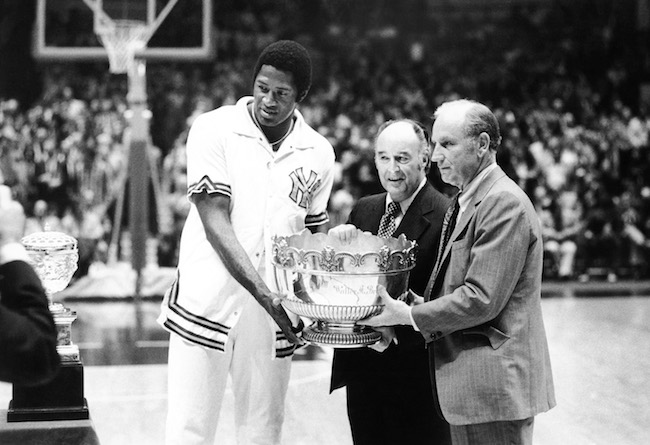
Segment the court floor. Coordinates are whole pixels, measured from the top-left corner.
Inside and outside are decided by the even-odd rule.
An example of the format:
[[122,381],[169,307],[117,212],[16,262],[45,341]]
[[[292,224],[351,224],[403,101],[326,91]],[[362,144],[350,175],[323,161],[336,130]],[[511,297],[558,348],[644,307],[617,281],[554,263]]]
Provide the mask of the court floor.
[[[650,295],[581,297],[565,296],[542,299],[553,368],[558,407],[537,417],[534,436],[536,445],[589,445],[593,444],[638,445],[650,443]],[[74,341],[80,345],[85,366],[85,393],[96,430],[103,445],[155,445],[163,443],[166,408],[166,334],[154,324],[158,309],[157,301],[147,301],[138,305],[116,301],[103,303],[78,301],[66,303],[78,312],[79,318],[74,325]],[[294,359],[283,433],[284,445],[351,445],[350,433],[345,411],[345,392],[328,393],[331,358],[331,350],[309,347]],[[219,445],[235,444],[232,411],[233,402],[232,393],[228,391],[218,431]],[[0,408],[6,408],[11,397],[11,385],[0,383]]]

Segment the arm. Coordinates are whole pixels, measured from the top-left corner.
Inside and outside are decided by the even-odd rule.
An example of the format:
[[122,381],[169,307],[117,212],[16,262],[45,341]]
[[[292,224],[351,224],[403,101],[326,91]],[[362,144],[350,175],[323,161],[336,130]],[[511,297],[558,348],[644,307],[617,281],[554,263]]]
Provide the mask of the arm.
[[[374,326],[391,325],[411,325],[409,311],[427,342],[441,335],[432,335],[438,332],[445,335],[458,330],[480,325],[496,317],[506,305],[520,276],[525,260],[531,227],[522,206],[510,196],[501,195],[498,201],[487,200],[483,204],[488,211],[476,215],[477,232],[473,244],[468,247],[466,271],[462,282],[450,293],[433,300],[410,307],[402,301],[392,300],[381,289],[377,290],[385,305],[381,314],[364,320],[363,324]],[[454,262],[452,258],[447,270],[447,274],[454,274],[453,268],[462,264]]]
[[35,385],[47,382],[56,374],[59,364],[59,356],[56,350],[57,335],[45,293],[36,274],[28,264],[22,261],[13,261],[0,265],[0,380],[22,385]]
[[236,236],[231,223],[229,208],[231,199],[227,196],[219,193],[209,194],[204,192],[193,196],[193,201],[196,206],[206,233],[206,237],[223,262],[228,271],[257,301],[271,316],[291,343],[303,343],[293,330],[291,322],[283,308],[279,304],[279,296],[271,291],[256,270]]
[[279,304],[279,297],[270,291],[256,270],[235,234],[230,217],[231,191],[226,152],[231,121],[228,117],[230,111],[223,108],[213,113],[208,113],[198,116],[188,133],[187,152],[188,197],[197,208],[208,241],[222,260],[224,265],[233,278],[245,288],[272,317],[291,343],[302,343],[292,329],[290,320],[282,307],[274,304],[276,300]]
[[[459,248],[453,251],[444,279],[452,289],[449,293],[412,308],[413,318],[427,341],[464,329],[480,325],[494,319],[504,309],[520,279],[526,280],[525,288],[529,289],[537,279],[541,279],[541,268],[539,277],[534,269],[529,269],[522,278],[522,272],[527,263],[530,249],[536,249],[531,255],[540,254],[539,262],[541,266],[541,249],[534,246],[541,242],[533,226],[539,223],[537,219],[529,215],[517,197],[508,191],[486,197],[474,216],[474,223],[471,222],[466,245],[462,246],[463,241],[459,241]],[[531,266],[538,261],[531,257]]]
[[22,206],[11,198],[11,190],[5,186],[0,186],[0,380],[23,385],[32,385],[44,383],[53,377],[58,369],[59,357],[56,349],[57,335],[52,316],[49,310],[47,298],[36,273],[26,262],[27,254],[19,241],[23,232],[25,219]]

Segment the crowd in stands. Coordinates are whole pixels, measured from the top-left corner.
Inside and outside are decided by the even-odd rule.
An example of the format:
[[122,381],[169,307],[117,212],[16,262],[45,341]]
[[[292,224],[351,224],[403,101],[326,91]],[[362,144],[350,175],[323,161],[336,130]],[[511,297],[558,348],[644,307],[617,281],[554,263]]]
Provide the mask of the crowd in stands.
[[[544,230],[546,278],[615,280],[622,276],[647,279],[650,272],[650,101],[640,98],[640,80],[630,61],[639,54],[620,50],[616,38],[609,38],[602,46],[587,48],[563,26],[556,10],[513,12],[488,22],[464,13],[438,20],[426,39],[411,35],[400,40],[400,30],[383,29],[373,33],[331,22],[312,34],[292,30],[289,36],[307,44],[315,61],[314,84],[308,98],[298,107],[310,124],[331,141],[336,151],[338,175],[330,202],[331,225],[343,222],[357,198],[381,190],[374,167],[373,140],[377,127],[388,118],[411,117],[430,127],[433,109],[444,100],[460,97],[476,98],[490,105],[500,119],[503,141],[497,158],[508,174],[519,183],[535,203]],[[30,216],[28,230],[59,229],[80,239],[81,274],[87,273],[90,264],[115,261],[123,237],[115,228],[129,229],[119,218],[125,188],[128,145],[127,78],[108,74],[105,63],[50,63],[41,65],[42,93],[37,103],[27,104],[0,98],[0,181],[10,185]],[[189,127],[197,114],[230,103],[250,91],[254,58],[268,42],[287,36],[268,24],[280,21],[271,8],[257,11],[235,9],[219,21],[217,62],[148,64],[148,102],[152,112],[150,157],[154,175],[157,265],[175,266],[177,244],[188,205],[185,195],[185,143]],[[444,192],[453,192],[439,180],[434,167],[429,179]],[[600,56],[597,67],[585,59],[585,51],[595,51]],[[606,34],[599,26],[585,31]],[[467,32],[458,36],[460,23]],[[315,34],[327,30],[326,38]]]

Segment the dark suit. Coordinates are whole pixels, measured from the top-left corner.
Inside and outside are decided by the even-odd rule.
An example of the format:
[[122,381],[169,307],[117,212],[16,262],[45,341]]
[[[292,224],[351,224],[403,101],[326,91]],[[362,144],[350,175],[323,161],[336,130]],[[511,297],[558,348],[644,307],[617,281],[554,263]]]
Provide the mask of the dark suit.
[[54,377],[59,365],[59,356],[56,350],[57,334],[46,296],[38,277],[30,265],[22,261],[11,261],[0,266],[0,380],[26,386],[42,384]]
[[[381,353],[368,348],[347,350],[335,349],[332,372],[331,391],[347,385],[348,413],[355,444],[449,444],[448,425],[435,412],[428,366],[428,358],[423,336],[408,326],[396,326],[395,330],[399,345],[392,344]],[[439,241],[443,216],[449,205],[450,200],[427,183],[412,202],[393,236],[397,237],[402,233],[410,240],[417,241],[416,265],[410,274],[409,287],[416,293],[422,296],[434,264]],[[351,212],[349,222],[362,230],[376,234],[385,208],[386,192],[360,199]]]

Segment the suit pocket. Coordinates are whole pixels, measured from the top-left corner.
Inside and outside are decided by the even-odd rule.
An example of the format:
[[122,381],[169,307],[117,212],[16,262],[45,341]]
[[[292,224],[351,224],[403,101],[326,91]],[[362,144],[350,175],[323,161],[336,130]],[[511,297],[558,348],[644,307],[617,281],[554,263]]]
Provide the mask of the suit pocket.
[[491,347],[495,350],[499,349],[506,341],[510,339],[510,336],[504,333],[498,329],[492,326],[482,326],[468,329],[463,331],[463,335],[471,336],[472,335],[477,335],[484,336],[488,341]]

